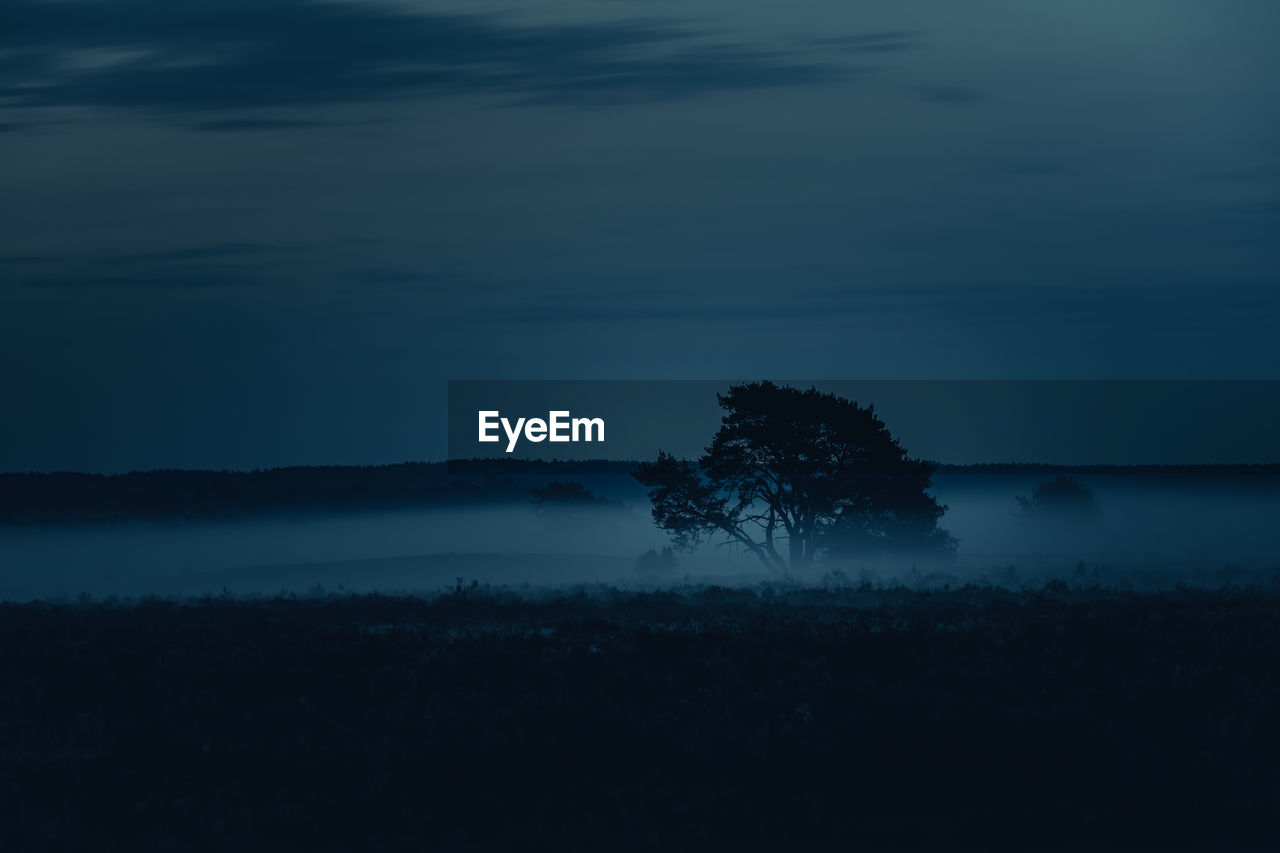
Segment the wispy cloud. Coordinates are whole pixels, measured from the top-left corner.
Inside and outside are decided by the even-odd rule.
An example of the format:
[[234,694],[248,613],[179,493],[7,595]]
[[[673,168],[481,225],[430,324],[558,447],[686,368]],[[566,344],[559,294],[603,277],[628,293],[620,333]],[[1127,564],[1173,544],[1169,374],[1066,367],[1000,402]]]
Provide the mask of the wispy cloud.
[[242,286],[261,282],[263,270],[280,263],[284,254],[297,248],[296,244],[243,242],[225,242],[145,252],[92,253],[62,257],[31,255],[15,255],[0,257],[0,280],[16,285],[38,288],[153,288],[170,289]]
[[87,273],[32,278],[24,283],[28,286],[42,289],[63,288],[98,288],[103,289],[134,288],[182,289],[239,287],[258,283],[259,279],[237,270],[186,269],[167,271],[150,271],[115,276]]
[[948,104],[973,104],[982,102],[986,100],[986,95],[979,91],[965,87],[945,85],[920,86],[916,93],[923,99],[930,102]]
[[1152,286],[1143,283],[1052,286],[1000,283],[958,282],[946,285],[866,285],[854,287],[808,287],[797,290],[788,302],[740,294],[732,304],[693,292],[657,303],[652,299],[626,302],[580,294],[555,301],[475,308],[476,317],[487,323],[531,326],[645,322],[696,318],[709,325],[754,320],[791,320],[843,322],[879,316],[968,318],[972,321],[1047,321],[1066,317],[1093,318],[1128,312],[1146,312],[1148,316],[1200,310],[1209,302],[1221,309],[1230,308],[1275,313],[1271,284],[1235,279],[1215,282],[1216,292],[1199,280]]
[[[492,93],[520,100],[574,104],[675,99],[725,91],[814,84],[840,78],[848,71],[835,62],[737,42],[707,27],[653,20],[603,23],[527,25],[494,15],[426,14],[372,2],[321,2],[317,0],[219,0],[215,2],[173,2],[169,0],[8,0],[0,9],[0,103],[13,107],[86,106],[130,109],[192,117],[192,127],[214,131],[281,129],[304,126],[306,120],[247,118],[233,111],[298,108],[444,94]],[[874,50],[895,49],[903,35],[886,33],[852,38],[851,46]]]
[[246,118],[199,122],[192,124],[193,128],[204,131],[217,132],[271,131],[308,129],[346,124],[346,123],[309,120],[263,119]]
[[855,34],[814,39],[812,43],[864,54],[900,52],[917,49],[921,46],[921,32],[906,30],[895,30]]
[[197,261],[262,254],[275,251],[280,247],[276,245],[252,242],[230,242],[186,247],[177,249],[140,253],[115,254],[101,257],[101,260],[114,263],[192,261]]

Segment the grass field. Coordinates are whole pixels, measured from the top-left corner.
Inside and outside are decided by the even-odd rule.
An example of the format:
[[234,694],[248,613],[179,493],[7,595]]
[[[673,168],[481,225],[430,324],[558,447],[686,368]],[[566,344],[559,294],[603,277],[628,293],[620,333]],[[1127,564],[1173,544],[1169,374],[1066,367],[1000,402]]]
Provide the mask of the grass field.
[[532,594],[467,586],[433,598],[354,596],[0,605],[0,799],[8,816],[0,826],[0,849],[135,850],[797,849],[1008,848],[1024,849],[1274,849],[1280,793],[1280,588],[1264,587],[1138,593],[1055,584],[1036,591],[773,586],[630,592],[601,587]]

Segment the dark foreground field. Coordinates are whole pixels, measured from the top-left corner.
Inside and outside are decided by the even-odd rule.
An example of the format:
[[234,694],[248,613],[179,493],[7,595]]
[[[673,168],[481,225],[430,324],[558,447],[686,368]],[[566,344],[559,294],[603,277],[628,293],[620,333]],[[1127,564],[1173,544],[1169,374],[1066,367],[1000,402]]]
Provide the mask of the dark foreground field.
[[0,849],[135,850],[799,849],[1004,848],[1024,849],[1275,849],[1280,791],[1280,591],[1260,589],[1139,594],[1058,587],[1023,594],[974,588],[928,594],[900,589],[688,589],[656,593],[591,592],[531,597],[472,588],[431,600],[377,596],[0,606]]

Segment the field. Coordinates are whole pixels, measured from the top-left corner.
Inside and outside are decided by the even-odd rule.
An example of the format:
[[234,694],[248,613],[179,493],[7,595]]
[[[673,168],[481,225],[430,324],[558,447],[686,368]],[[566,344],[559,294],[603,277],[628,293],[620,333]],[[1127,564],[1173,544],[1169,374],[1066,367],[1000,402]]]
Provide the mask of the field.
[[632,593],[601,586],[532,594],[460,584],[455,592],[424,598],[365,595],[0,604],[0,799],[8,816],[0,826],[0,850],[777,849],[828,848],[1204,849],[1273,849],[1280,798],[1280,587],[1136,593],[1055,583],[1033,592],[976,587],[929,591],[863,585],[703,587]]

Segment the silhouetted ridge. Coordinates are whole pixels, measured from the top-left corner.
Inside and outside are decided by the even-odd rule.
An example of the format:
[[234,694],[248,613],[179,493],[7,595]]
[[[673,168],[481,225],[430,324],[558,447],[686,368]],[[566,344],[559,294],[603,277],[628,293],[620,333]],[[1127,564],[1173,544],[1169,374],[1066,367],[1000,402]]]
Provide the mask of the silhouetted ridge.
[[[360,466],[295,466],[244,471],[163,469],[112,475],[60,471],[0,474],[0,524],[96,523],[151,519],[197,519],[247,516],[296,511],[343,511],[371,509],[466,506],[488,503],[528,502],[531,488],[545,487],[554,480],[580,480],[599,492],[595,481],[626,483],[620,488],[634,488],[630,475],[641,463],[630,460],[555,461],[551,460],[473,459]],[[1057,475],[1176,476],[1199,482],[1261,483],[1270,489],[1280,482],[1280,464],[1228,465],[1093,465],[1069,466],[1035,463],[990,463],[973,465],[938,465],[937,472],[943,475]]]

